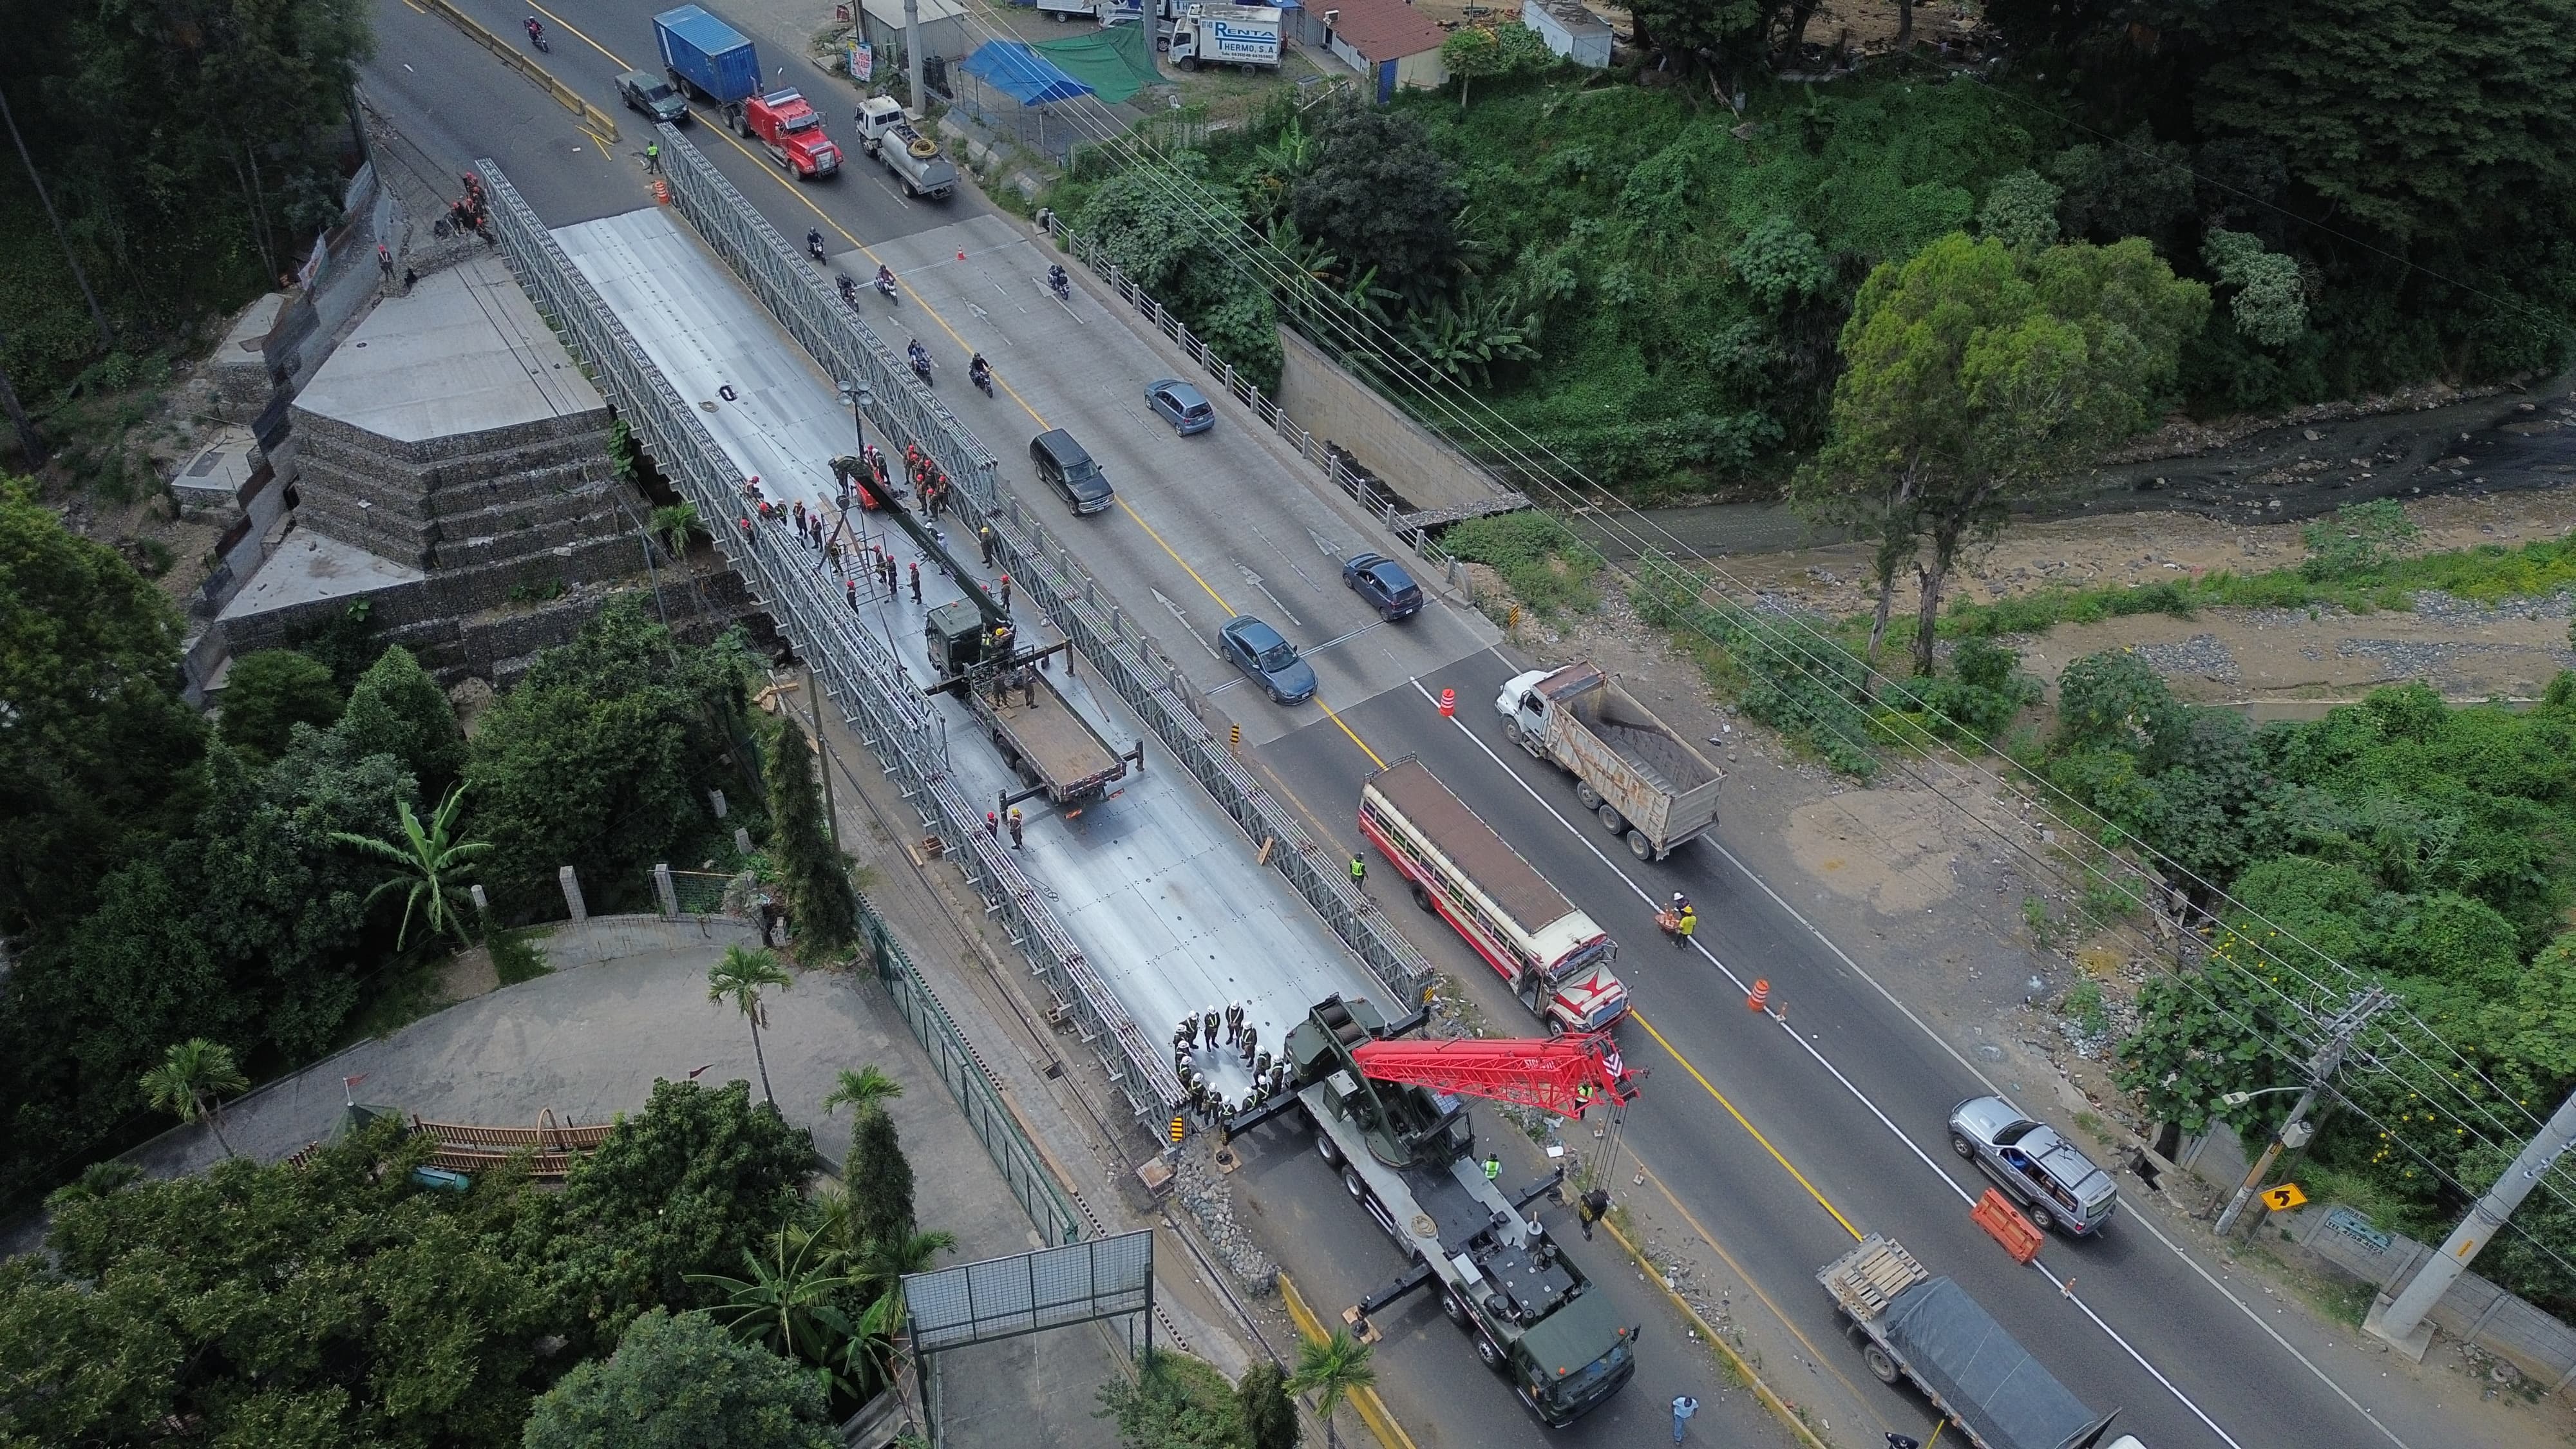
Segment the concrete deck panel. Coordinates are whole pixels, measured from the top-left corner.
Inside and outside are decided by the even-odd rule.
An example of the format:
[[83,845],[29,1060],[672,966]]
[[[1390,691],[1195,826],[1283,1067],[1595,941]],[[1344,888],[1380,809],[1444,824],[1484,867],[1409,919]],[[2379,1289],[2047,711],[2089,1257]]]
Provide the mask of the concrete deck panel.
[[375,555],[307,528],[294,531],[224,607],[218,618],[228,620],[333,598],[350,597],[424,579],[423,570]]
[[606,404],[517,286],[498,255],[486,255],[421,280],[408,295],[383,299],[306,385],[296,400],[299,408],[397,441],[418,442],[597,412]]
[[[1277,875],[1255,863],[1255,849],[1149,737],[1143,774],[1130,776],[1112,797],[1068,821],[1037,802],[1024,803],[1027,873],[1049,894],[1048,904],[1149,1039],[1163,1041],[1184,1012],[1243,1000],[1262,1040],[1276,1046],[1311,1003],[1329,994],[1378,995],[1373,980]],[[827,509],[832,491],[827,458],[851,450],[851,422],[830,381],[665,211],[643,210],[556,230],[555,238],[684,399],[715,404],[700,417],[746,477],[757,473],[769,498]],[[900,564],[923,562],[924,604],[860,581],[861,610],[922,686],[936,682],[921,645],[927,613],[961,592],[900,535],[884,541],[870,515],[853,509],[847,527],[870,543],[889,542]],[[933,702],[947,724],[953,777],[966,798],[991,802],[1018,783],[964,705],[944,696]],[[1072,704],[1122,750],[1145,735],[1122,701],[1090,689],[1087,665],[1068,674],[1059,658],[1052,675]],[[1249,1077],[1231,1054],[1201,1052],[1199,1068],[1219,1090],[1239,1097]],[[1014,609],[1020,638],[1037,644],[1061,637],[1022,598]],[[790,528],[764,529],[761,548],[798,550]],[[949,519],[947,530],[974,567],[963,527]],[[818,572],[829,565],[807,548]]]

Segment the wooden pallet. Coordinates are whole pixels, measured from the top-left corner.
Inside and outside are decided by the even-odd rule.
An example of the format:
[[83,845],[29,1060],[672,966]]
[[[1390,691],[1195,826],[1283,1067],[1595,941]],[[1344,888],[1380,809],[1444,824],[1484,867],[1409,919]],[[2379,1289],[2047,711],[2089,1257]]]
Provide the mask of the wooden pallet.
[[1865,1320],[1877,1317],[1896,1297],[1930,1277],[1906,1249],[1893,1240],[1873,1235],[1825,1274],[1828,1288],[1855,1318]]

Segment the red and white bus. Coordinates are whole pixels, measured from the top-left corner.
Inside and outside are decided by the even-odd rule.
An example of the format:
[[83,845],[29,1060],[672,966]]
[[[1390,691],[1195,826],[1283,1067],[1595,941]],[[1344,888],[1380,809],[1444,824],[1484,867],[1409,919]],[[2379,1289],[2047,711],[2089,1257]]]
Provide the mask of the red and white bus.
[[1607,967],[1618,946],[1591,918],[1573,905],[1417,759],[1409,756],[1369,777],[1362,787],[1358,827],[1407,881],[1416,904],[1445,918],[1503,978],[1527,1008],[1554,1031],[1607,1029],[1629,1010],[1625,986]]

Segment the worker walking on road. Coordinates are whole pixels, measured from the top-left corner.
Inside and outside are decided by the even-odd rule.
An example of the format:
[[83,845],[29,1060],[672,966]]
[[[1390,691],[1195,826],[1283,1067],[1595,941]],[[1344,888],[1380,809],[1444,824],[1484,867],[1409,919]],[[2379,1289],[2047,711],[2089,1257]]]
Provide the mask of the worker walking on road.
[[1363,856],[1355,851],[1350,859],[1349,871],[1351,881],[1355,889],[1364,889],[1366,874],[1366,868]]
[[1686,1394],[1675,1397],[1672,1401],[1672,1431],[1673,1441],[1677,1446],[1684,1441],[1686,1422],[1698,1412],[1699,1404],[1695,1398]]
[[649,175],[659,175],[663,174],[660,150],[657,141],[649,141],[645,151],[645,167]]

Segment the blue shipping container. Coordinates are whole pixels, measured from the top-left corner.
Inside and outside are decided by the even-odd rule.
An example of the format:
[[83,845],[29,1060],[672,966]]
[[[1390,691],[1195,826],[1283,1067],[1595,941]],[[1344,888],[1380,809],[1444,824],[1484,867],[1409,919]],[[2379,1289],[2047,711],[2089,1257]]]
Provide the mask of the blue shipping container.
[[698,5],[692,3],[654,16],[657,43],[666,67],[675,82],[718,105],[729,105],[755,94],[760,88],[760,66],[751,40]]

